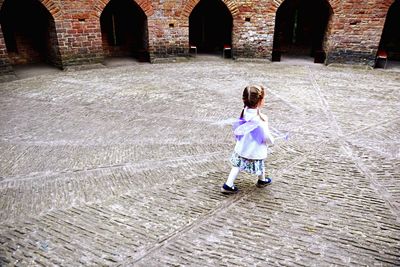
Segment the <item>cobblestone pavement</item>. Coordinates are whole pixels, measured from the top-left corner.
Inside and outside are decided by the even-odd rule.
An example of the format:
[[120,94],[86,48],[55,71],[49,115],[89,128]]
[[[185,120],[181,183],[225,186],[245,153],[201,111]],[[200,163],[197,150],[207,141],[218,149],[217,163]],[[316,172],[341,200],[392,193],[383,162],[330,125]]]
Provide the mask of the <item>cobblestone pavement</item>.
[[[400,266],[400,74],[395,72],[314,65],[233,61],[200,57],[184,62],[157,64],[143,64],[50,74],[0,84],[0,266],[92,266],[103,265],[138,266]],[[230,126],[224,122],[239,115],[242,107],[241,93],[245,85],[260,82],[268,87],[265,111],[269,116],[271,125],[291,132],[291,140],[275,145],[266,166],[274,181],[269,187],[262,189],[255,188],[256,178],[242,173],[236,181],[241,193],[233,196],[221,195],[220,189],[230,169],[228,160],[234,145]]]

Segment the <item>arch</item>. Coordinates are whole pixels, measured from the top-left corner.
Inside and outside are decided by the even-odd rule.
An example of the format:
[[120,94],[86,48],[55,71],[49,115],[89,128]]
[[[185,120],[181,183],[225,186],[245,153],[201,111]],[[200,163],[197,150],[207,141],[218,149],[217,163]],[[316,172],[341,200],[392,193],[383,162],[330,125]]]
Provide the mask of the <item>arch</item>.
[[[147,17],[149,17],[153,15],[154,13],[153,5],[151,0],[140,0],[134,1],[136,0],[130,0],[139,6]],[[112,0],[95,0],[94,3],[93,7],[95,10],[95,16],[99,19],[103,11],[109,3]]]
[[148,48],[148,28],[147,17],[141,7],[133,1],[129,0],[111,0],[104,9],[100,17],[100,24],[102,36],[103,51],[106,57],[134,57],[141,61],[149,61]]
[[[62,65],[57,36],[55,21],[53,16],[45,5],[41,1],[35,0],[22,0],[18,1],[14,0],[4,0],[1,4],[1,8],[0,12],[2,29],[6,46],[7,53],[12,64],[17,65],[31,63],[44,62],[49,63],[58,67]],[[53,14],[59,14],[59,9],[53,9]],[[52,7],[52,3],[48,3],[48,6]]]
[[387,54],[387,59],[391,60],[400,61],[400,26],[398,22],[398,18],[400,17],[400,0],[395,0],[392,4],[388,5],[383,29],[379,45],[378,51],[383,51]]
[[[329,4],[332,9],[334,14],[340,13],[341,11],[341,0],[326,0]],[[274,13],[276,13],[278,9],[282,4],[282,3],[287,0],[274,0],[268,11]]]
[[223,1],[219,0],[200,0],[189,16],[189,41],[191,45],[196,45],[198,52],[215,53],[223,52],[224,46],[232,47],[232,41],[233,19],[232,15]]
[[398,1],[399,0],[383,0],[383,3],[380,3],[380,7],[385,10],[385,13],[387,13],[390,7]]
[[325,48],[326,44],[326,37],[329,30],[329,25],[333,13],[332,8],[327,0],[315,0],[311,1],[299,0],[284,0],[276,12],[275,25],[273,43],[273,48],[272,61],[280,61],[281,54],[286,54],[292,56],[301,56],[299,57],[309,56],[314,57],[314,62],[319,63],[324,63],[326,54]]
[[[193,10],[197,5],[200,1],[201,0],[189,0],[185,5],[182,12],[182,15],[181,15],[183,19],[188,19]],[[239,10],[234,0],[221,0],[226,6],[230,12],[233,18],[234,18],[239,15]]]
[[[51,15],[55,21],[56,20],[57,20],[62,14],[60,6],[59,6],[52,0],[36,0],[39,2],[44,6]],[[4,2],[8,0],[0,0],[0,9],[1,11]]]

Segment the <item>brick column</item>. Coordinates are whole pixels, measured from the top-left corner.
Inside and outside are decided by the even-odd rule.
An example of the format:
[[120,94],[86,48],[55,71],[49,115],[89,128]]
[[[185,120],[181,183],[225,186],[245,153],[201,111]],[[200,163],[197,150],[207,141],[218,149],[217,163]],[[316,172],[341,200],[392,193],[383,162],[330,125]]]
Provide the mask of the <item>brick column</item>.
[[100,22],[97,17],[89,16],[89,14],[82,13],[63,18],[62,20],[56,22],[57,33],[57,37],[63,66],[65,67],[74,65],[89,64],[102,62],[103,58],[102,44],[101,37]]
[[261,5],[252,5],[244,4],[238,7],[238,11],[234,17],[233,26],[233,37],[234,57],[255,58],[268,58],[272,49],[274,17],[264,12],[264,7]]
[[334,63],[357,64],[365,65],[373,67],[383,28],[387,12],[390,5],[389,1],[376,0],[367,4],[362,1],[348,1],[344,2],[333,16],[330,28],[330,35],[326,45],[328,50],[326,64]]
[[1,24],[0,27],[0,76],[6,75],[10,74],[11,76],[13,73],[12,67],[9,60],[8,56],[5,42],[2,30],[1,29]]

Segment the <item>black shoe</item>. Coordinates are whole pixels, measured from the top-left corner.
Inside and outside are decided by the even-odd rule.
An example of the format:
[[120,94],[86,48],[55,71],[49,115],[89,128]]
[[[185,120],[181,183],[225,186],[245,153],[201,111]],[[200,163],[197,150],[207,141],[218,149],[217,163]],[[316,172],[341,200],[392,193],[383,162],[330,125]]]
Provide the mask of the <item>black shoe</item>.
[[238,188],[234,186],[230,187],[224,183],[224,184],[221,188],[221,192],[224,194],[234,194],[238,192]]
[[264,187],[268,185],[272,182],[272,179],[270,178],[265,178],[265,181],[259,180],[257,182],[256,186],[260,188]]

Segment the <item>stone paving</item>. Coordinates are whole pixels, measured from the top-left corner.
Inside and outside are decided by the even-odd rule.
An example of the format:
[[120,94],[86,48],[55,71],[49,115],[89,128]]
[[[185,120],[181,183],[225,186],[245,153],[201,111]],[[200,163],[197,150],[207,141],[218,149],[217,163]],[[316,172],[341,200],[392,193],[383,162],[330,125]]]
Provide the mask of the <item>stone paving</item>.
[[[398,72],[321,65],[234,61],[208,57],[199,57],[185,62],[158,64],[142,64],[78,71],[69,71],[17,80],[0,84],[0,266],[291,266],[400,266],[400,76]],[[268,89],[265,111],[269,116],[271,125],[291,133],[290,141],[276,143],[265,165],[274,183],[263,189],[255,188],[256,176],[241,174],[236,182],[241,192],[233,196],[221,195],[220,189],[230,169],[228,159],[235,144],[228,120],[238,116],[242,108],[241,93],[245,86],[253,83],[266,85]]]

